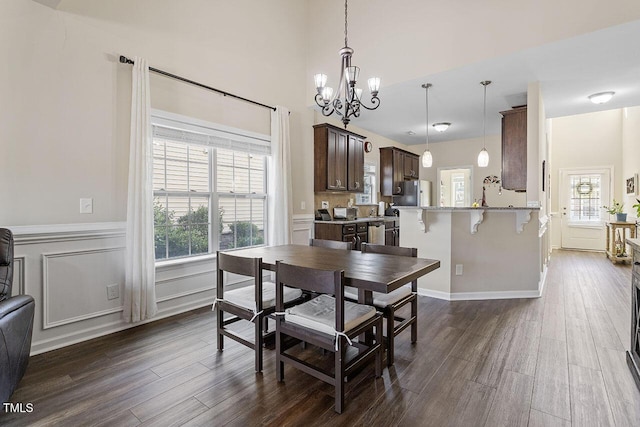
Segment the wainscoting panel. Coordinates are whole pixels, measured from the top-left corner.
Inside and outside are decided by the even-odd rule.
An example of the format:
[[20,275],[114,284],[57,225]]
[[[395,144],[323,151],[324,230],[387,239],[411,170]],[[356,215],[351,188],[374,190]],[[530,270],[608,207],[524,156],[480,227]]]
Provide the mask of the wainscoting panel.
[[[43,254],[43,329],[59,326],[117,312],[122,310],[122,296],[124,281],[124,247],[107,248]],[[107,289],[108,285],[117,285],[119,298],[108,300]]]
[[14,268],[13,277],[12,296],[21,295],[25,294],[24,288],[25,278],[25,257],[14,257]]
[[308,245],[309,239],[313,237],[314,233],[314,222],[315,218],[314,215],[293,215],[293,230],[292,243],[304,245]]

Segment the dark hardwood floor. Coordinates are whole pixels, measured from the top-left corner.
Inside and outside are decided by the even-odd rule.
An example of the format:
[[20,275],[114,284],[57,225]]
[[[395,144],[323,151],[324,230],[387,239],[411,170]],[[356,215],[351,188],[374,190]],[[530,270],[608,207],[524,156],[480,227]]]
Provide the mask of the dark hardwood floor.
[[224,352],[218,353],[215,346],[215,320],[211,309],[203,309],[33,357],[26,375],[11,401],[33,404],[33,413],[11,414],[0,412],[0,426],[79,426],[252,425],[495,426],[640,426],[640,394],[626,365],[624,349],[629,345],[630,266],[613,265],[603,254],[554,250],[542,299],[451,302],[419,297],[419,341],[411,346],[407,332],[397,338],[396,364],[375,380],[372,365],[348,383],[345,413],[335,414],[331,387],[292,368],[285,368],[285,384],[276,383],[273,351],[266,350],[264,374],[256,375],[253,370],[253,351],[226,339]]

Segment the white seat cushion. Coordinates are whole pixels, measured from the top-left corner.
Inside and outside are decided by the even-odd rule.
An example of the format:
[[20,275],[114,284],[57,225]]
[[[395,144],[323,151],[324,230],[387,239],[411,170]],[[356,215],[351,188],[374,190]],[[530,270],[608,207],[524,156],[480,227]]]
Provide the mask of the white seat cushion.
[[385,307],[394,303],[412,294],[411,285],[405,285],[389,293],[385,293],[373,292],[373,302],[374,306],[379,307]]
[[358,300],[358,292],[357,288],[348,286],[344,286],[344,297],[348,299],[350,299],[356,301]]
[[[297,324],[314,330],[332,335],[335,335],[335,297],[323,294],[309,301],[286,310],[285,321]],[[344,324],[345,330],[340,332],[347,332],[356,327],[365,321],[375,316],[376,312],[375,307],[344,301]]]
[[[256,306],[255,301],[255,290],[253,285],[244,287],[224,292],[223,299],[228,302],[246,308],[250,310],[254,310]],[[263,309],[270,308],[275,306],[276,292],[275,282],[263,282],[262,294],[263,300]],[[283,286],[284,302],[286,303],[292,301],[298,298],[302,295],[302,291],[300,289]]]
[[[411,285],[406,285],[389,293],[373,292],[373,304],[377,307],[381,307],[383,308],[396,302],[410,295],[411,293]],[[344,294],[345,298],[357,301],[358,299],[358,292],[357,288],[351,287],[344,287]]]

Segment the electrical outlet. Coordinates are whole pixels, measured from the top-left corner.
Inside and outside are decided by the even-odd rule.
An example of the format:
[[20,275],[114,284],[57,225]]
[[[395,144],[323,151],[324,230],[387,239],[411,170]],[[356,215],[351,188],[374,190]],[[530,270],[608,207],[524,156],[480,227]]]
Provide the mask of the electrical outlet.
[[119,297],[119,285],[117,284],[110,284],[112,285],[107,285],[107,299],[109,300],[118,299]]
[[306,203],[305,201],[301,201],[301,202],[300,206],[301,210],[305,210],[306,208]]
[[455,269],[455,275],[458,276],[462,276],[463,274],[463,264],[456,264]]
[[321,208],[324,209],[328,209],[329,207],[329,202],[327,201],[321,201]]

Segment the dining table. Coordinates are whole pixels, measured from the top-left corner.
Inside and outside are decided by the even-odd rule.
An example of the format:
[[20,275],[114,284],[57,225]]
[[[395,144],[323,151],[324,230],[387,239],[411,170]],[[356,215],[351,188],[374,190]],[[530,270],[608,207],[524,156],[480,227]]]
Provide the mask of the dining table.
[[274,272],[276,268],[276,261],[317,269],[334,270],[344,270],[345,286],[352,286],[358,289],[359,303],[371,304],[373,299],[372,292],[388,293],[423,276],[440,267],[440,260],[373,253],[365,253],[355,250],[336,249],[313,246],[290,244],[285,245],[255,247],[228,251],[236,256],[255,258],[262,258],[263,268]]

